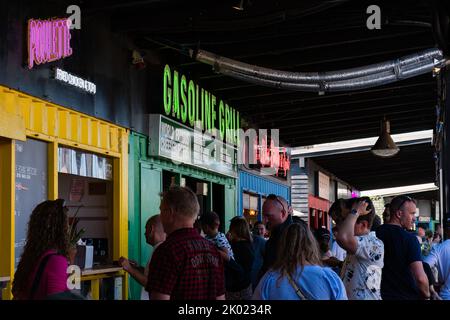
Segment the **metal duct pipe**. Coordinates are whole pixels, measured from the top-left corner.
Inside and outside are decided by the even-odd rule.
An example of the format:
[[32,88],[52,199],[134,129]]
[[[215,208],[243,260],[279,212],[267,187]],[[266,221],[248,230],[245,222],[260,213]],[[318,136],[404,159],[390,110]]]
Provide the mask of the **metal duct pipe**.
[[412,64],[423,64],[424,61],[437,59],[441,60],[443,56],[441,51],[433,48],[414,54],[408,55],[399,59],[386,62],[378,63],[367,66],[321,73],[317,72],[311,72],[307,73],[276,70],[256,66],[220,56],[206,51],[201,50],[195,51],[190,49],[190,56],[200,62],[211,65],[216,71],[224,73],[227,70],[257,78],[275,81],[307,83],[312,82],[343,80],[366,76],[397,68],[400,69]]
[[436,65],[433,63],[428,63],[421,66],[417,66],[413,68],[406,70],[401,70],[401,72],[396,74],[395,73],[385,72],[378,74],[371,75],[367,77],[363,77],[341,81],[335,82],[331,82],[327,85],[328,91],[332,92],[364,89],[387,84],[395,82],[401,80],[417,76],[431,71]]
[[276,81],[268,79],[263,79],[253,76],[226,69],[221,70],[222,74],[244,81],[260,85],[282,89],[313,92],[335,92],[357,90],[364,89],[387,84],[419,75],[431,71],[434,67],[439,66],[444,62],[442,61],[429,61],[426,63],[421,65],[415,64],[412,67],[410,66],[405,70],[397,68],[361,77],[359,77],[337,81],[324,81],[307,83],[303,83],[283,81]]

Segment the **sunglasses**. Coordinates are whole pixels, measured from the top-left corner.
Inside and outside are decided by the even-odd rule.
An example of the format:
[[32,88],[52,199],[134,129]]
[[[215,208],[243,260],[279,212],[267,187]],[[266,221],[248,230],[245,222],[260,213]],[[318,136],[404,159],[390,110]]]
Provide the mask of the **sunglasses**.
[[274,194],[270,194],[267,196],[267,200],[274,200],[278,202],[282,207],[285,212],[288,212],[285,207],[283,203],[280,199],[279,196],[278,196]]
[[[414,202],[414,201],[411,197],[407,196],[401,196],[399,197],[403,198],[399,205],[394,212],[398,211],[399,210],[400,210],[405,203],[405,202],[409,201],[410,202]],[[391,208],[392,210],[392,206],[391,204]]]

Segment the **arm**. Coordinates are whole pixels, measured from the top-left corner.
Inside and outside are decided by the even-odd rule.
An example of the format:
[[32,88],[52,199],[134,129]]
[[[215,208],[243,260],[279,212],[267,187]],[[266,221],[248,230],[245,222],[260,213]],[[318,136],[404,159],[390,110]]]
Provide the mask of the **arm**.
[[144,273],[145,271],[145,267],[138,265],[136,261],[132,260],[128,260],[131,266],[139,271],[139,272]]
[[149,295],[151,301],[152,300],[170,300],[170,295],[160,293],[160,292],[155,291],[151,291]]
[[345,219],[339,226],[339,230],[336,236],[336,240],[340,246],[350,254],[355,254],[358,247],[358,243],[357,239],[354,234],[354,227],[359,215],[363,215],[368,213],[366,210],[368,204],[364,201],[360,201],[357,205],[352,208],[356,210],[356,214],[349,214]]
[[125,269],[138,283],[145,287],[147,283],[147,278],[143,272],[142,272],[138,269],[134,267],[129,268],[131,269]]
[[409,267],[412,275],[415,280],[420,294],[423,298],[428,299],[430,298],[430,295],[428,279],[423,268],[422,262],[420,261],[415,261],[410,264]]
[[147,283],[147,278],[144,273],[144,272],[140,270],[144,268],[137,266],[132,266],[131,261],[123,257],[122,256],[119,260],[119,264],[123,267],[123,269],[127,272],[140,284],[145,287]]

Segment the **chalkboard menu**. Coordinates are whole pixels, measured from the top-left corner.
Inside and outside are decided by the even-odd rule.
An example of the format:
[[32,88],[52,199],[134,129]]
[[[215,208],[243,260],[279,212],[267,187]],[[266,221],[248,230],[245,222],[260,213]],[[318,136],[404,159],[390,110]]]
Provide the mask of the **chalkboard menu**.
[[24,142],[20,141],[16,141],[16,150],[15,205],[15,266],[17,266],[24,248],[26,238],[29,219],[32,212],[36,205],[43,201],[47,200],[48,196],[47,169],[47,143],[35,140],[29,139]]

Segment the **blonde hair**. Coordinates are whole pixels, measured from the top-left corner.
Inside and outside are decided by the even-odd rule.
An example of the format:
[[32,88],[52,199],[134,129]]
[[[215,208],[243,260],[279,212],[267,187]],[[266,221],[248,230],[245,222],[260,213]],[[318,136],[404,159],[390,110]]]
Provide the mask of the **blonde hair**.
[[191,218],[195,218],[199,215],[200,207],[196,194],[191,190],[186,187],[174,186],[165,191],[162,195],[162,202],[172,209],[176,214],[184,216]]
[[303,223],[294,223],[288,226],[283,232],[278,246],[277,257],[272,269],[277,271],[281,274],[280,278],[288,276],[294,277],[295,274],[298,267],[300,267],[302,273],[304,265],[308,264],[322,266],[319,250],[319,247],[317,242],[306,223],[302,222]]

